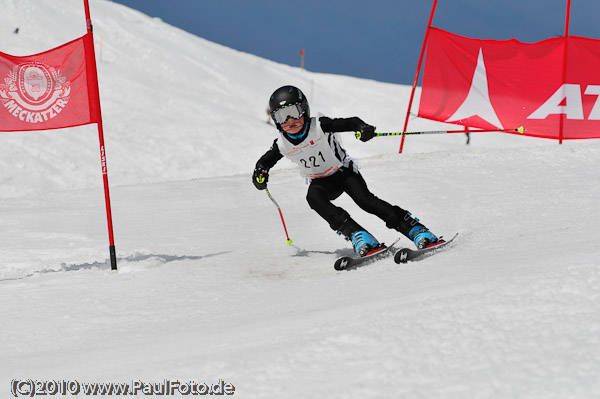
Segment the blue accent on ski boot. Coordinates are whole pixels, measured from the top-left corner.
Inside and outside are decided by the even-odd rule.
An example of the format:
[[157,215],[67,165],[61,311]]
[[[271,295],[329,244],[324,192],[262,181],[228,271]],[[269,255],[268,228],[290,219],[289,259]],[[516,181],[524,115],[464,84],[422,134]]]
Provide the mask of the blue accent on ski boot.
[[371,234],[366,231],[362,230],[358,230],[351,234],[351,239],[353,246],[355,252],[361,257],[365,256],[374,249],[376,249],[380,244]]
[[412,228],[409,233],[409,238],[413,240],[414,243],[418,249],[422,249],[426,248],[439,241],[438,237],[431,233],[425,226],[419,225]]

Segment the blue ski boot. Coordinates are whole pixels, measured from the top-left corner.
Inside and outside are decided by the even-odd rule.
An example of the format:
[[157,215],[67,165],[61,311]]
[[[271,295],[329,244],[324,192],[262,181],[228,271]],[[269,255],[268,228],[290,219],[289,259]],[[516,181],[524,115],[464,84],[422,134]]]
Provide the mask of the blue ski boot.
[[370,234],[366,231],[362,230],[358,230],[352,233],[350,238],[352,242],[354,250],[359,256],[363,257],[374,251],[378,249],[383,246]]
[[421,225],[417,225],[411,229],[409,233],[409,237],[415,244],[418,249],[424,249],[433,246],[441,242],[438,238],[425,227]]

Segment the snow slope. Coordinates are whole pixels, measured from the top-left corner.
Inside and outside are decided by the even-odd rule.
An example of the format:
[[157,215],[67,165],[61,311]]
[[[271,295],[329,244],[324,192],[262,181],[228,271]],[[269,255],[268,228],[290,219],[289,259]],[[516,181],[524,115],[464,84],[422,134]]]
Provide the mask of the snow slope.
[[[294,244],[287,247],[277,211],[265,194],[254,189],[248,172],[275,137],[264,110],[270,91],[288,82],[312,89],[312,110],[335,116],[359,115],[386,131],[401,126],[410,88],[341,76],[317,74],[274,63],[210,43],[111,2],[91,2],[96,35],[103,38],[100,84],[105,125],[119,271],[114,275],[107,264],[107,239],[95,126],[40,133],[1,134],[0,267],[0,396],[8,398],[11,380],[31,378],[96,382],[162,381],[166,379],[212,383],[222,379],[234,385],[236,398],[389,398],[596,398],[600,396],[600,213],[597,209],[600,190],[600,143],[596,141],[557,143],[498,134],[472,134],[472,146],[464,146],[464,135],[407,138],[407,154],[395,155],[400,140],[344,141],[353,155],[358,157],[370,188],[379,196],[412,211],[439,235],[459,234],[455,248],[418,263],[399,266],[390,261],[348,272],[333,271],[333,259],[351,250],[304,202],[305,183],[285,159],[271,176],[269,188],[281,206]],[[19,25],[22,33],[2,32],[0,51],[17,54],[41,51],[85,33],[80,1],[63,0],[59,9],[50,0],[2,0],[1,26]],[[343,197],[337,201],[382,241],[390,242],[398,235]],[[416,129],[441,126],[427,121],[413,121]]]

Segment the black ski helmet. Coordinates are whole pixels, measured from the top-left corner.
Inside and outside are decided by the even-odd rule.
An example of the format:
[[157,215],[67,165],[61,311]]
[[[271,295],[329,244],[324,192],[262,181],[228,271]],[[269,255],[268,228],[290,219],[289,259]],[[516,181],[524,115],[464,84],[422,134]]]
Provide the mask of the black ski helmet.
[[271,117],[278,129],[283,132],[281,125],[275,118],[275,112],[281,108],[296,104],[300,106],[304,116],[304,128],[305,130],[310,123],[310,108],[306,97],[301,90],[294,86],[288,85],[278,88],[271,96],[269,102],[269,109]]

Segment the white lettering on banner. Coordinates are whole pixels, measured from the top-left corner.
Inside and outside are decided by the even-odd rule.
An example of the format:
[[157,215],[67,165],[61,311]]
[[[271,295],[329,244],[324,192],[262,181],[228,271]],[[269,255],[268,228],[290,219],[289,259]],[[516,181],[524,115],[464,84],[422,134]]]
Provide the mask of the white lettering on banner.
[[598,85],[588,85],[586,89],[584,94],[589,95],[594,95],[598,96],[594,105],[588,117],[588,120],[600,120],[600,102],[597,100],[600,99],[600,86]]
[[9,114],[23,122],[33,124],[46,122],[55,117],[67,106],[70,96],[70,83],[55,68],[40,62],[27,62],[13,67],[8,73],[8,78],[4,78],[5,84],[0,84],[0,99]]
[[[528,117],[528,119],[544,119],[553,114],[565,114],[567,119],[578,120],[584,120],[583,101],[581,91],[581,86],[578,84],[563,84],[550,98]],[[600,85],[587,85],[584,95],[593,95],[597,96],[596,100],[587,120],[600,120]],[[560,105],[564,101],[565,105]]]
[[[530,115],[527,119],[544,119],[553,114],[566,114],[567,119],[573,119],[584,120],[583,107],[580,84],[563,84],[546,102]],[[566,105],[560,105],[563,101],[566,100]]]

